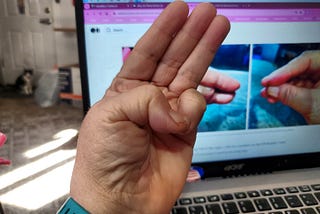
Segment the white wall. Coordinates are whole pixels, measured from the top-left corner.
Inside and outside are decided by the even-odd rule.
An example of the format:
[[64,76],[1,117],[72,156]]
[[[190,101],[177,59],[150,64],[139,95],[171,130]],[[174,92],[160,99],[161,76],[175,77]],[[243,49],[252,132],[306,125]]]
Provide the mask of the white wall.
[[70,28],[75,28],[76,24],[75,23],[75,14],[74,7],[71,0],[60,0],[60,3],[56,3],[56,1],[53,1],[53,9],[54,23],[54,27],[57,28],[63,28],[61,27]]
[[[3,62],[4,64],[3,59],[2,44],[1,42],[0,44],[0,85],[4,85],[4,79],[3,68],[2,70],[3,66]],[[0,37],[0,41],[3,41],[2,32],[2,28],[0,27]],[[0,17],[0,26],[3,26],[1,25],[3,24],[1,20],[2,20]],[[0,12],[1,14],[1,10]]]
[[71,0],[60,0],[60,3],[56,3],[54,0],[53,6],[54,28],[59,30],[55,31],[56,44],[57,50],[57,62],[58,66],[61,66],[73,64],[78,64],[78,54],[76,34],[75,10]]

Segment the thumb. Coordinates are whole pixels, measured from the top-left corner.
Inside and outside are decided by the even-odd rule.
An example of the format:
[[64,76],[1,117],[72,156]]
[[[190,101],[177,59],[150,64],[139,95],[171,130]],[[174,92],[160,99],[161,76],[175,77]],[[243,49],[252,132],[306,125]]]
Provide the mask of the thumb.
[[267,90],[267,94],[273,98],[274,98],[280,101],[284,104],[292,108],[304,116],[305,116],[310,113],[311,108],[312,104],[312,90],[304,88],[302,88],[289,84],[281,84],[283,85],[268,87]]
[[155,86],[149,85],[144,85],[135,88],[129,91],[122,93],[115,97],[110,98],[106,107],[111,108],[111,111],[114,112],[113,116],[113,120],[121,121],[125,121],[127,120],[135,124],[139,127],[149,127],[153,130],[160,133],[183,133],[190,130],[190,119],[188,118],[182,113],[173,109],[169,103],[166,97],[160,89]]

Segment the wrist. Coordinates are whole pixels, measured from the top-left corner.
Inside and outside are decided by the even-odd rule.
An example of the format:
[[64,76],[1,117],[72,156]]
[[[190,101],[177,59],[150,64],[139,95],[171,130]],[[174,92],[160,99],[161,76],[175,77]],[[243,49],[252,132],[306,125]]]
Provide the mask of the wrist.
[[[119,188],[112,187],[106,183],[98,183],[98,181],[94,181],[96,178],[88,176],[86,172],[79,173],[75,170],[72,177],[70,189],[70,196],[76,201],[84,207],[89,213],[98,214],[121,214],[128,213],[132,214],[163,213],[170,213],[171,208],[174,204],[170,204],[171,200],[166,197],[163,197],[162,194],[155,194],[149,195],[148,193],[144,193],[144,191],[137,193],[132,192],[132,193],[123,191],[123,189],[118,187]],[[160,203],[150,203],[150,201],[155,201]],[[168,205],[163,208],[163,204]]]
[[[136,212],[129,204],[125,203],[132,200],[130,196],[124,197],[123,194],[117,194],[102,187],[103,185],[100,186],[94,185],[94,182],[89,182],[93,179],[89,179],[85,182],[82,178],[72,180],[71,184],[70,195],[73,199],[83,206],[89,213],[98,214],[117,214],[128,213],[137,214],[142,212]],[[129,198],[126,202],[125,198]]]
[[69,194],[80,204],[89,212],[87,213],[98,214],[122,214],[126,213],[139,214],[145,213],[143,212],[138,210],[132,202],[131,197],[128,197],[126,201],[123,196],[121,197],[115,195],[111,193],[110,194],[107,198],[105,194],[101,194],[93,191],[91,193],[87,194],[86,193],[74,194],[74,191]]

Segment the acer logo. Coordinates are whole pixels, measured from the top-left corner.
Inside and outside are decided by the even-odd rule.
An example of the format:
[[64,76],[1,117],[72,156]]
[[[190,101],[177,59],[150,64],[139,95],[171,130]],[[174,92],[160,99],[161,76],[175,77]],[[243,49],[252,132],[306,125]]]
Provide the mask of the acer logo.
[[224,167],[224,171],[235,171],[242,170],[245,165],[246,164],[242,163],[240,164],[234,164],[228,165]]

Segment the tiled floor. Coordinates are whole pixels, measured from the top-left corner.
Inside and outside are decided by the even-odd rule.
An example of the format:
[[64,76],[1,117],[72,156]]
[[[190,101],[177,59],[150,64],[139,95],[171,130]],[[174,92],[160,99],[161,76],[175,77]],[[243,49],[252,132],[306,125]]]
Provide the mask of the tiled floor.
[[12,160],[11,165],[7,166],[0,165],[0,200],[5,214],[16,213],[55,213],[64,201],[69,190],[69,182],[74,159],[77,133],[83,116],[82,109],[63,103],[47,108],[42,108],[37,105],[33,97],[25,97],[20,95],[4,93],[0,89],[0,131],[6,134],[8,139],[5,145],[0,148],[0,156]]

